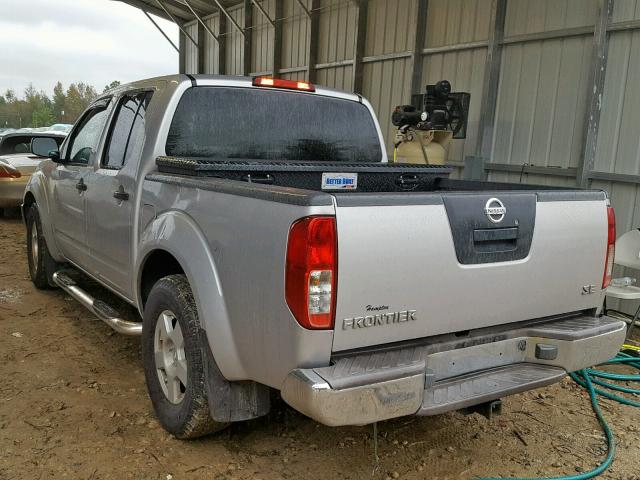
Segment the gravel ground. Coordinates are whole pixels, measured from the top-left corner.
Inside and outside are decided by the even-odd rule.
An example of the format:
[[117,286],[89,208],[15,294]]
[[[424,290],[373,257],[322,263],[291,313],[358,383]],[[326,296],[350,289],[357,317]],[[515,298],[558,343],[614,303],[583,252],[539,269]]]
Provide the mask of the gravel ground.
[[[140,360],[139,340],[116,335],[61,291],[36,291],[28,278],[23,226],[19,220],[0,220],[0,366],[0,442],[0,480],[53,478],[106,479],[359,479],[466,479],[481,475],[508,476],[559,476],[589,470],[602,458],[606,447],[584,391],[568,379],[553,386],[504,399],[503,414],[490,421],[478,414],[466,415],[456,412],[430,418],[402,418],[378,424],[378,463],[374,458],[372,427],[329,428],[318,424],[277,401],[268,417],[233,426],[217,435],[190,442],[179,441],[163,431],[155,419],[146,391]],[[603,400],[601,406],[618,439],[618,452],[613,467],[600,478],[620,480],[640,480],[640,410]]]

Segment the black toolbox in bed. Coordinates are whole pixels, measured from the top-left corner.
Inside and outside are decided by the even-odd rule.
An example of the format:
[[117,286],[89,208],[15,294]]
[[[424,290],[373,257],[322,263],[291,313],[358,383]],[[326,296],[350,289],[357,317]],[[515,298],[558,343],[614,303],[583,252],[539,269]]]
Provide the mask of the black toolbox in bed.
[[350,163],[273,161],[257,160],[214,160],[206,158],[188,158],[161,156],[156,159],[158,170],[163,173],[200,177],[209,177],[314,190],[342,192],[417,191],[432,191],[439,180],[448,178],[453,168],[445,165],[423,165],[388,163]]

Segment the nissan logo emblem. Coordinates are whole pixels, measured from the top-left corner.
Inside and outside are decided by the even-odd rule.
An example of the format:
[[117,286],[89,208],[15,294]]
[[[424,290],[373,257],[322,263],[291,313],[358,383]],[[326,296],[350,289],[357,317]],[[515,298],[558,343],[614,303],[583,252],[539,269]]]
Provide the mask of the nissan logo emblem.
[[495,198],[490,198],[485,205],[484,211],[487,217],[491,222],[496,223],[500,223],[504,218],[506,213],[506,209],[503,203],[499,199]]

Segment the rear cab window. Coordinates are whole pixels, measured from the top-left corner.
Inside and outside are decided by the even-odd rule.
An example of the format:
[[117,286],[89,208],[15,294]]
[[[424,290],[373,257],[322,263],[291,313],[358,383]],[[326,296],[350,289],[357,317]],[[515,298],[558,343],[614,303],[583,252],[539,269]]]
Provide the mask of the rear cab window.
[[382,162],[382,147],[374,121],[368,108],[360,102],[313,94],[267,89],[227,87],[192,87],[183,94],[173,118],[166,144],[166,153],[171,156],[202,157],[217,159],[239,159],[291,161],[365,162]]

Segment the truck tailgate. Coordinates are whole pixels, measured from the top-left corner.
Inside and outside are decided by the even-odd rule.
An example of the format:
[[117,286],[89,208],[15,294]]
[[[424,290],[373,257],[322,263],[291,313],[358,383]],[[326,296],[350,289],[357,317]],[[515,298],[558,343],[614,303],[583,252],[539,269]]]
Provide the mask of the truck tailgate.
[[[339,351],[538,318],[597,307],[603,302],[601,289],[607,243],[607,204],[604,194],[597,192],[503,192],[494,193],[448,193],[379,197],[336,196],[339,263],[333,351]],[[490,210],[500,204],[506,209]]]

